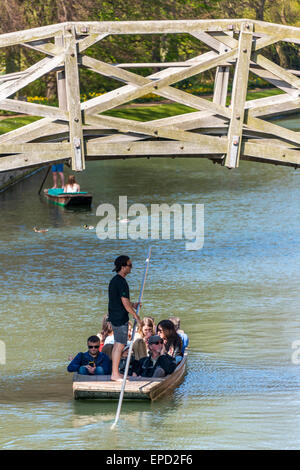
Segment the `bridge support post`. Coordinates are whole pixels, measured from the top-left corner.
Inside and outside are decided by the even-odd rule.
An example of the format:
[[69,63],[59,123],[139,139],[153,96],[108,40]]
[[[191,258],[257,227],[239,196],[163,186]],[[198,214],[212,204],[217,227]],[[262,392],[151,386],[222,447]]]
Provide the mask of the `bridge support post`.
[[235,168],[239,166],[239,160],[241,148],[243,126],[244,122],[244,114],[248,83],[249,70],[252,46],[253,24],[249,23],[243,23],[241,29],[239,38],[238,55],[235,70],[231,105],[232,113],[228,133],[228,143],[227,154],[225,160],[225,166],[229,168]]
[[82,118],[80,102],[80,91],[78,65],[77,51],[76,38],[76,34],[74,26],[67,26],[64,31],[65,59],[65,75],[66,83],[67,105],[69,113],[69,136],[71,147],[72,170],[81,171],[85,169],[84,148],[83,141]]

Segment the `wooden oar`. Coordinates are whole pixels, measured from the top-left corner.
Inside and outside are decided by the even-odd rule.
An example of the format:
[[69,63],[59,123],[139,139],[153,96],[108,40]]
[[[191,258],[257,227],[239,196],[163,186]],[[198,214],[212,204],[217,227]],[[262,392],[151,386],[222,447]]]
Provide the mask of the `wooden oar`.
[[[131,339],[127,358],[123,380],[120,395],[115,420],[111,428],[112,430],[118,422],[120,415],[122,404],[125,388],[129,367],[132,351],[135,332],[136,327],[137,323],[135,319],[134,321]],[[138,316],[140,308],[143,295],[144,288],[146,280],[149,265],[150,261],[151,251],[151,247],[149,247],[148,254],[147,258],[145,262],[145,266],[142,283],[139,296],[138,306],[136,312]]]
[[49,173],[51,166],[50,164],[48,168],[45,176],[39,190],[38,195],[40,195],[42,189]]

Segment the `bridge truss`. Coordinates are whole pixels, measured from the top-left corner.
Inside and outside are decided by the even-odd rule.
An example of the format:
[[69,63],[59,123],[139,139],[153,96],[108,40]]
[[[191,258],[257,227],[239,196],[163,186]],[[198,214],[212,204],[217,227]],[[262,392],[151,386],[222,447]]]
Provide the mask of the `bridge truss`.
[[[0,48],[19,45],[36,50],[43,54],[43,59],[23,71],[0,76],[0,109],[40,117],[37,121],[0,136],[0,172],[21,168],[43,165],[71,158],[73,171],[85,170],[85,160],[142,157],[206,157],[229,168],[237,168],[240,160],[246,160],[299,167],[300,163],[300,134],[277,125],[270,118],[300,110],[300,72],[284,69],[269,59],[264,48],[280,41],[300,44],[300,28],[245,19],[231,20],[144,21],[140,22],[80,22],[64,23],[0,35]],[[209,51],[183,62],[111,64],[85,54],[87,49],[110,35],[179,34],[189,34],[207,46]],[[193,112],[145,122],[108,116],[104,113],[148,94],[153,93],[168,100],[193,108]],[[57,72],[58,107],[27,102],[16,99],[15,94],[32,82],[53,71]],[[81,67],[121,82],[118,88],[80,103],[80,88],[79,71]],[[173,86],[181,81],[201,74],[210,69],[215,69],[215,85],[212,99],[192,94]],[[280,93],[273,96],[247,101],[247,92],[250,72],[279,89]],[[153,68],[153,73],[145,77],[130,70],[145,68]],[[233,77],[232,92],[229,88],[230,73]]]

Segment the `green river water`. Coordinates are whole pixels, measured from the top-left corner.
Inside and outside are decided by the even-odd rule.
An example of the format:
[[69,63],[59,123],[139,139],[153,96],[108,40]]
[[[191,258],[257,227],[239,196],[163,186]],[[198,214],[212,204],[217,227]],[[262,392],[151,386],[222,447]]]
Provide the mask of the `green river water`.
[[[0,194],[1,213],[0,236],[1,269],[0,274],[1,301],[0,340],[6,351],[6,364],[0,364],[0,449],[298,449],[300,444],[300,365],[293,358],[295,341],[300,341],[299,305],[300,251],[299,203],[300,199],[300,170],[242,161],[239,169],[230,171],[207,160],[166,158],[88,163],[86,171],[77,175],[82,188],[93,193],[92,210],[68,210],[48,203],[37,195],[44,173],[40,172]],[[72,397],[72,377],[66,370],[69,355],[86,350],[86,337],[99,331],[102,317],[107,312],[107,286],[111,278],[114,258],[122,253],[129,254],[133,262],[132,272],[128,278],[132,299],[137,300],[144,268],[145,255],[151,242],[152,255],[141,314],[154,316],[157,321],[172,315],[180,316],[183,328],[191,338],[187,373],[184,381],[171,396],[154,403],[124,403],[119,424],[115,430],[110,429],[116,413],[116,403],[74,401]],[[110,203],[118,207],[119,195],[127,195],[129,205],[140,202],[148,207],[154,203],[204,204],[205,235],[203,249],[187,252],[184,240],[99,240],[95,230],[84,230],[83,224],[96,226],[100,219],[96,214],[98,204]],[[33,226],[48,228],[46,233],[34,233]],[[297,128],[298,120],[290,124]],[[52,184],[50,175],[46,187]]]

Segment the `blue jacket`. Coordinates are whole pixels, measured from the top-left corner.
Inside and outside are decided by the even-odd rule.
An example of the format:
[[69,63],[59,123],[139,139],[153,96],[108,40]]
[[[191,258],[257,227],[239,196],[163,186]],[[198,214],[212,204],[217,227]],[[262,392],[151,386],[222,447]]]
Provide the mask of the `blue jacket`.
[[182,333],[180,332],[178,333],[182,340],[182,349],[181,351],[183,355],[186,347],[187,348],[189,344],[189,338],[187,334],[186,333]]
[[111,361],[107,355],[101,352],[99,352],[96,359],[91,356],[88,351],[84,353],[81,353],[83,352],[78,353],[68,366],[67,368],[68,372],[78,372],[80,367],[82,366],[89,365],[89,363],[94,362],[96,366],[100,366],[103,367],[105,375],[107,375],[111,374]]

